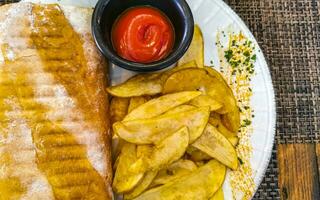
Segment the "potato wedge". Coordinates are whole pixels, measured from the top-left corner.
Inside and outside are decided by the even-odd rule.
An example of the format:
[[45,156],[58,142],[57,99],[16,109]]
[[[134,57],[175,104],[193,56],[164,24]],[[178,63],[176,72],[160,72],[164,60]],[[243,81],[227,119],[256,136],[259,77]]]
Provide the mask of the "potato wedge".
[[131,97],[147,95],[153,95],[161,93],[162,89],[161,78],[160,80],[161,74],[159,73],[155,74],[141,74],[137,75],[125,82],[116,86],[112,86],[107,88],[107,92],[111,94],[112,96],[123,97]]
[[[129,98],[124,98],[114,97],[114,99],[124,99],[128,100],[128,102],[129,106],[125,106],[127,107],[127,111],[129,112],[142,104],[149,100],[150,97],[148,96],[142,96],[138,97],[131,97],[129,101]],[[113,160],[114,162],[117,158],[120,152],[125,141],[120,138],[115,134],[112,138],[112,154]],[[114,108],[115,110],[120,109],[120,110],[124,108],[124,106],[119,103],[118,104],[114,104]],[[122,120],[124,116],[122,117],[121,117],[116,118],[121,120],[118,120],[118,121]],[[115,168],[117,165],[117,163],[115,163]],[[124,113],[125,112],[123,111],[120,113]],[[125,114],[126,112],[125,116],[127,113],[126,111]],[[126,103],[125,105],[127,105]],[[119,111],[118,112],[119,114]]]
[[193,171],[197,169],[197,167],[194,162],[190,161],[192,160],[181,159],[173,163],[167,167],[167,170],[169,170],[174,173],[176,173],[178,171],[182,170]]
[[227,129],[234,133],[237,133],[239,128],[240,128],[240,113],[238,107],[236,107],[233,111],[228,113],[221,116],[221,120],[223,124],[224,124]]
[[[230,94],[224,84],[216,78],[212,76],[210,76],[206,70],[197,68],[192,68],[188,69],[183,69],[176,72],[171,75],[166,81],[163,86],[162,94],[172,93],[182,91],[201,91],[203,94],[211,96],[215,100],[222,104],[223,104],[223,112],[232,112],[234,107],[236,107],[236,103],[233,95]],[[220,109],[216,112],[218,112],[222,109]]]
[[161,78],[160,82],[162,83],[163,86],[164,83],[170,75],[171,75],[175,72],[183,69],[192,68],[198,68],[197,64],[195,60],[192,60],[192,61],[185,63],[181,65],[176,66],[168,70],[163,72],[161,75],[160,80]]
[[152,145],[137,145],[137,158],[147,157],[151,157],[150,156],[152,153],[154,149],[154,146]]
[[152,182],[157,175],[158,172],[156,171],[149,171],[145,173],[145,175],[142,180],[133,190],[129,192],[124,194],[124,199],[127,200],[132,199],[136,197],[146,190]]
[[165,115],[169,115],[178,113],[183,112],[189,111],[195,109],[196,107],[192,105],[181,105],[179,106],[178,106],[166,112]]
[[137,172],[156,171],[161,169],[169,165],[180,158],[185,152],[189,144],[189,133],[187,127],[184,126],[174,133],[161,141],[155,146],[151,154],[143,156],[138,160],[133,165],[129,170]]
[[204,152],[210,156],[216,159],[230,168],[234,170],[237,169],[238,165],[237,153],[236,153],[235,149],[229,141],[214,127],[210,124],[208,124],[204,132],[192,145],[194,147]]
[[164,113],[169,110],[175,107],[185,103],[197,97],[201,94],[201,92],[195,91],[187,91],[185,92],[181,92],[164,95],[160,97],[151,100],[143,104],[130,112],[124,119],[124,121],[127,121],[141,119],[146,119],[154,117]]
[[208,122],[212,125],[216,127],[220,124],[221,124],[221,119],[220,114],[213,112],[211,112],[209,119],[209,121]]
[[179,199],[188,200],[198,199],[203,200],[209,199],[221,186],[225,178],[226,170],[225,166],[224,166],[216,160],[212,160],[188,175],[182,177],[164,185],[147,191],[134,199],[137,200],[175,200]]
[[[111,99],[110,106],[110,120],[112,125],[115,122],[120,121],[124,118],[128,111],[129,99],[127,98],[114,97]],[[112,153],[113,161],[115,161],[116,157],[119,155],[121,148],[122,143],[117,135],[114,135],[112,132]]]
[[194,28],[194,32],[192,41],[189,48],[182,58],[178,61],[178,65],[180,65],[188,62],[192,60],[195,60],[198,66],[198,67],[202,68],[204,65],[204,45],[202,33],[200,27],[197,25],[195,25]]
[[143,104],[150,100],[150,96],[140,96],[136,97],[131,97],[129,102],[128,113],[130,113],[130,112],[138,107]]
[[181,129],[161,141],[156,145],[155,149],[151,155],[150,159],[148,160],[148,164],[149,168],[154,169],[160,169],[168,165],[181,158],[185,152],[189,144],[189,132],[187,127],[182,127]]
[[190,60],[190,61],[177,66],[171,71],[174,72],[182,69],[189,68],[197,68],[199,67],[196,61],[197,60]]
[[236,146],[238,143],[239,139],[236,132],[232,132],[225,127],[221,120],[221,118],[219,114],[215,113],[211,113],[209,120],[209,123],[218,129],[219,132],[226,137],[233,146]]
[[220,121],[218,125],[216,127],[219,131],[221,133],[227,138],[237,136],[237,133],[236,132],[232,132],[226,128],[222,122]]
[[231,92],[232,92],[232,91],[227,82],[221,73],[216,70],[212,67],[208,67],[206,66],[204,67],[207,72],[212,76],[216,78],[220,81],[225,84],[225,86],[229,88]]
[[204,161],[211,160],[212,158],[212,157],[196,148],[192,146],[189,146],[187,150],[187,153],[190,155],[190,159],[194,161],[195,162]]
[[222,188],[221,188],[216,192],[214,194],[209,200],[224,200],[224,194]]
[[134,144],[129,143],[125,143],[123,147],[119,156],[119,160],[118,163],[113,182],[113,190],[118,193],[128,192],[129,191],[133,189],[142,179],[144,175],[144,173],[133,173],[128,170],[127,170],[129,165],[130,166],[135,163],[137,159],[136,152],[136,145]]
[[197,168],[196,164],[190,160],[185,160],[181,159],[173,163],[166,168],[165,168],[158,172],[158,174],[154,179],[151,185],[150,184],[150,188],[168,183],[173,181],[196,170]]
[[137,144],[153,144],[157,143],[169,135],[183,126],[187,126],[189,130],[190,139],[190,143],[196,140],[202,133],[208,121],[210,110],[209,112],[209,107],[201,107],[203,108],[198,108],[185,112],[178,113],[166,115],[166,114],[149,119],[136,120],[130,121],[121,122],[117,122],[113,125],[113,129],[116,134],[121,138],[129,142]]
[[207,106],[211,107],[210,108],[210,111],[214,111],[219,109],[222,108],[223,104],[218,102],[208,95],[201,95],[195,98],[190,101],[190,104],[198,107]]
[[235,147],[237,146],[239,142],[239,138],[236,136],[230,136],[232,137],[227,137],[228,141]]
[[216,126],[215,126],[220,133],[235,147],[238,143],[239,139],[236,134],[235,134],[231,132],[226,128],[224,126],[221,122]]
[[120,138],[116,135],[116,134],[112,136],[112,158],[114,162],[117,160],[117,156],[118,157],[125,142],[124,140]]
[[127,115],[128,111],[129,99],[127,98],[114,97],[111,99],[110,106],[110,119],[111,123],[113,123],[119,121],[120,121]]
[[173,73],[179,70],[187,68],[195,68],[198,66],[197,65],[194,60],[179,66],[173,67],[173,68],[162,73],[146,74],[140,74],[133,77],[121,84],[114,86],[109,87],[107,88],[107,92],[111,94],[112,96],[123,97],[136,97],[146,95],[153,95],[161,93],[162,89],[163,82]]
[[225,114],[229,112],[231,111],[229,110],[233,110],[237,109],[237,105],[236,103],[237,101],[232,90],[220,72],[211,67],[205,67],[205,69],[209,74],[217,79],[225,86],[226,90],[230,97],[232,97],[234,102],[235,102],[234,107],[233,107],[229,109],[221,108],[220,110],[216,111],[221,114]]

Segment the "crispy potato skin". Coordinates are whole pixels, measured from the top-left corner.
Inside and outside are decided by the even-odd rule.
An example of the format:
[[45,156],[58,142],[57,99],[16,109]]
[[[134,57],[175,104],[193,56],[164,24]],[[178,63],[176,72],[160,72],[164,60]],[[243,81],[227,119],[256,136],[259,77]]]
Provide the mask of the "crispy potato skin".
[[186,91],[184,92],[180,92],[161,96],[157,98],[153,99],[134,109],[124,118],[124,121],[127,121],[141,119],[146,119],[154,117],[160,115],[173,108],[180,105],[185,103],[201,95],[201,92],[195,91]]
[[187,69],[183,69],[178,71],[174,73],[170,76],[168,78],[164,84],[162,93],[165,94],[184,91],[201,91],[204,95],[208,95],[216,101],[224,106],[215,112],[222,114],[232,112],[236,106],[236,102],[233,93],[230,93],[229,89],[220,80],[215,77],[211,76],[205,69],[195,68],[189,68]]
[[157,143],[169,135],[169,134],[183,126],[187,126],[189,130],[190,139],[190,143],[194,142],[202,133],[208,121],[210,112],[208,107],[203,107],[201,108],[196,108],[190,111],[167,115],[162,115],[152,118],[148,119],[134,120],[130,121],[116,122],[113,126],[113,131],[121,138],[129,142],[137,144],[155,144]]
[[129,103],[129,99],[127,98],[114,97],[111,99],[110,106],[110,116],[111,124],[113,124],[115,122],[120,121],[127,115]]
[[202,151],[211,157],[216,159],[230,168],[234,170],[237,169],[238,165],[237,153],[236,153],[235,149],[231,143],[214,127],[210,124],[208,124],[204,132],[192,145],[194,147]]
[[149,190],[136,198],[134,200],[166,200],[189,199],[209,199],[221,186],[225,178],[226,168],[222,164],[215,160],[211,160],[206,164],[200,167],[196,170],[188,175],[182,177],[174,181],[159,187]]

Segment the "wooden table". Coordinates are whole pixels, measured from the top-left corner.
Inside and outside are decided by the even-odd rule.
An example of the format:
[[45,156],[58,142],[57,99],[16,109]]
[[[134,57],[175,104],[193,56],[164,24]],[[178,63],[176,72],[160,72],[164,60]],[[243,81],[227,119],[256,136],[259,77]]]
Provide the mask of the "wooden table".
[[305,200],[309,199],[318,200],[320,199],[320,175],[320,144],[283,144],[278,146],[278,152],[279,174],[279,183],[281,199],[297,199]]

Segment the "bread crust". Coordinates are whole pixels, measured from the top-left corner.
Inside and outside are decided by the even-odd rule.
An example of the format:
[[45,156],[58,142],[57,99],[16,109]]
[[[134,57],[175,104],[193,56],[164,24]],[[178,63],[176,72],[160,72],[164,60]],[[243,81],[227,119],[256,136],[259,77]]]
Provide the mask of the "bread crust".
[[[0,176],[0,180],[9,184],[0,185],[0,193],[5,196],[16,199],[68,199],[72,198],[91,199],[112,199],[111,142],[109,116],[109,105],[107,93],[105,89],[108,83],[107,78],[106,62],[97,49],[92,38],[90,26],[92,9],[88,8],[66,7],[40,5],[29,3],[16,3],[0,6],[0,92],[0,133],[11,139],[5,139],[5,145],[0,147],[0,151],[8,154],[7,164],[9,170],[4,172],[4,176]],[[65,16],[70,24],[63,24],[62,32],[56,31],[61,25],[50,24],[49,28],[41,23],[51,23],[50,18],[46,18],[43,13],[61,18]],[[65,48],[70,50],[64,50],[64,46],[54,47],[59,44],[58,40],[66,43]],[[19,129],[15,126],[23,126],[24,130]],[[66,37],[70,37],[70,45],[67,41]],[[11,184],[12,176],[16,182]],[[7,115],[14,111],[14,116]],[[22,159],[11,159],[20,156]],[[44,18],[43,22],[36,18]],[[17,167],[21,163],[24,167]],[[61,23],[58,20],[52,23]],[[9,130],[13,125],[15,129]],[[50,133],[55,133],[54,138]]]

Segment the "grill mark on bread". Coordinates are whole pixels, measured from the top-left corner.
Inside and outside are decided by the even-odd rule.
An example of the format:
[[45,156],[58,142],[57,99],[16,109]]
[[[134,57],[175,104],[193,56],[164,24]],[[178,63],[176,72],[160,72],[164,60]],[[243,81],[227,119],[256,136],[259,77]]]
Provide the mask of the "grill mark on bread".
[[[97,108],[91,104],[85,91],[86,87],[85,82],[78,86],[69,85],[79,79],[81,82],[86,76],[86,63],[83,52],[61,51],[62,46],[71,41],[76,43],[70,49],[78,48],[82,49],[81,43],[73,40],[80,40],[76,34],[72,32],[72,35],[67,31],[63,38],[55,31],[51,31],[41,26],[57,26],[57,30],[60,28],[64,31],[66,27],[70,31],[70,26],[57,6],[40,6],[34,5],[32,14],[35,20],[33,25],[35,29],[30,36],[21,34],[20,36],[22,41],[24,37],[33,39],[25,44],[17,44],[14,48],[17,57],[17,61],[6,61],[9,71],[0,69],[0,75],[7,73],[13,75],[8,77],[0,82],[0,100],[0,122],[4,123],[8,122],[5,115],[6,107],[1,100],[10,96],[14,96],[18,98],[22,111],[16,114],[12,119],[25,119],[30,127],[35,145],[35,149],[28,149],[24,152],[32,153],[36,148],[37,163],[40,170],[44,172],[53,190],[54,195],[56,199],[70,199],[74,198],[83,199],[110,199],[104,178],[98,174],[89,161],[87,152],[90,147],[98,142],[94,138],[99,137],[97,132],[84,131],[80,132],[70,132],[69,129],[77,130],[81,127],[87,127],[88,131],[92,125],[96,125],[95,120],[100,120],[90,108]],[[57,92],[53,85],[46,83],[44,79],[53,76],[54,80],[61,84],[67,89],[68,95],[78,103],[83,103],[83,106],[77,106],[77,108],[83,108],[82,113],[89,113],[81,118],[76,114],[71,113],[68,120],[53,116],[61,111],[56,107],[52,110],[47,102],[51,102],[57,99]],[[46,13],[44,15],[59,19],[57,25],[51,20],[44,20],[47,22],[42,24],[43,19],[40,13]],[[25,45],[30,52],[36,52],[36,54],[29,54],[28,50],[20,55],[18,53]],[[85,143],[86,145],[79,143],[79,139],[84,140],[89,138]],[[44,78],[32,81],[38,75]],[[70,110],[66,109],[65,112],[74,111],[71,107]],[[14,111],[8,114],[15,115]],[[73,126],[75,128],[64,128]],[[40,62],[37,58],[41,58]],[[107,130],[102,129],[103,132]]]

